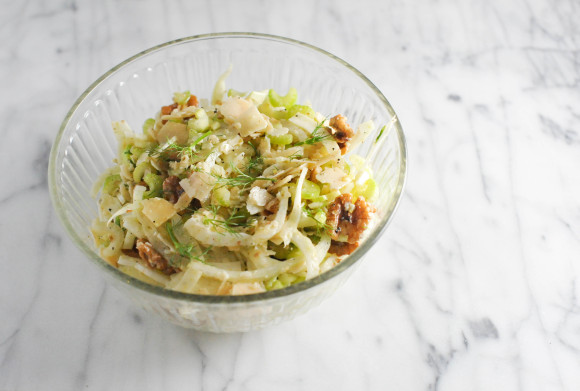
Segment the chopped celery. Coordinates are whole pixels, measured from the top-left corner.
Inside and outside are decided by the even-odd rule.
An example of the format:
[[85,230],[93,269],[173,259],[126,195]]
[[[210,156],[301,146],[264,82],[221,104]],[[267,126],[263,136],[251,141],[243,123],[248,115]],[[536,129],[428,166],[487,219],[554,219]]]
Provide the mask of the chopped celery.
[[291,87],[288,92],[285,96],[281,96],[272,89],[270,89],[268,95],[270,103],[275,107],[284,107],[289,110],[296,102],[297,98],[297,91],[295,88]]
[[242,97],[247,94],[245,92],[241,92],[230,88],[227,92],[227,96],[230,97]]
[[268,242],[268,248],[273,251],[275,252],[274,256],[276,259],[283,260],[290,258],[290,254],[296,249],[295,245],[291,243],[287,246],[285,247],[281,244],[277,245],[271,242]]
[[176,103],[180,105],[185,105],[188,101],[190,97],[191,96],[190,91],[185,91],[183,92],[178,92],[174,93],[173,100]]
[[201,132],[205,131],[209,128],[210,124],[209,118],[205,110],[199,107],[194,114],[194,118],[190,119],[187,124],[189,132]]
[[351,173],[351,167],[344,159],[343,161],[343,166],[342,168],[343,170],[347,175]]
[[293,139],[292,134],[288,133],[281,135],[268,135],[269,138],[271,143],[275,145],[287,145],[292,143]]
[[128,165],[134,166],[136,164],[135,163],[132,159],[131,149],[132,145],[127,145],[123,151],[121,158],[122,163]]
[[143,179],[144,181],[148,186],[150,190],[154,190],[159,189],[162,187],[163,180],[161,176],[153,173],[147,173],[149,174],[145,174]]
[[314,118],[316,114],[314,110],[309,106],[305,105],[301,105],[295,104],[289,110],[289,118],[299,113],[303,114],[312,118]]
[[277,280],[276,280],[272,286],[272,289],[280,289],[285,287],[281,281]]
[[272,118],[280,120],[290,118],[289,113],[284,107],[276,108],[273,107],[269,100],[264,100],[264,102],[258,106],[258,110],[262,113]]
[[294,258],[300,255],[301,253],[300,249],[297,247],[292,243],[291,244],[292,248],[288,254],[288,259],[293,258]]
[[357,199],[359,196],[363,196],[367,201],[371,201],[375,195],[377,189],[377,185],[375,180],[369,177],[362,185],[355,187],[353,194]]
[[212,204],[216,204],[220,206],[229,207],[230,205],[230,191],[225,187],[219,187],[213,191],[212,196]]
[[155,171],[151,164],[148,162],[143,162],[136,166],[136,167],[134,171],[133,172],[133,180],[137,183],[141,182],[142,179],[145,174],[145,173],[148,169],[151,172]]
[[163,195],[163,190],[162,188],[163,184],[163,180],[161,176],[153,173],[149,173],[144,175],[143,180],[148,186],[149,190],[144,193],[143,198],[146,199],[150,198],[159,197]]
[[266,91],[253,91],[245,98],[248,100],[252,102],[257,106],[261,104],[265,101],[268,96],[268,90],[264,90]]
[[320,187],[316,184],[315,183],[308,180],[304,180],[304,182],[301,193],[302,199],[311,200],[312,200],[319,196],[320,192]]
[[313,219],[315,220],[319,223],[321,224],[325,224],[326,222],[327,217],[326,213],[322,210],[319,210],[314,214]]
[[144,151],[145,151],[144,148],[137,147],[133,145],[128,145],[124,150],[121,158],[123,163],[133,166],[135,166],[137,160]]
[[326,193],[325,196],[328,202],[331,202],[335,200],[341,194],[340,191],[336,190],[332,190]]
[[269,280],[264,283],[264,287],[267,288],[265,289],[271,291],[275,289],[279,289],[284,288],[284,285],[274,277],[273,279]]
[[130,149],[132,157],[135,159],[135,162],[141,155],[145,150],[144,148],[134,146]]
[[155,124],[155,119],[151,118],[148,118],[144,123],[142,129],[144,134],[148,136],[152,136],[151,133]]
[[314,203],[320,203],[324,205],[325,206],[334,201],[340,194],[340,192],[336,190],[333,191],[323,195],[320,195],[310,200]]
[[117,191],[120,183],[121,183],[121,179],[120,175],[116,174],[115,175],[111,175],[105,178],[103,186],[103,192],[110,195],[115,195],[116,191]]
[[[308,180],[304,180],[303,187],[302,186],[301,196],[303,200],[314,200],[318,198],[320,194],[320,186],[313,182]],[[296,183],[290,183],[287,185],[290,193],[293,198],[295,196],[296,188]]]
[[293,283],[298,277],[292,274],[288,273],[283,273],[278,276],[278,281],[279,281],[285,286],[287,286]]
[[211,130],[218,130],[221,126],[222,122],[218,120],[213,120],[210,122],[210,126]]
[[304,281],[306,277],[302,276],[288,273],[283,273],[278,276],[278,281],[280,281],[284,286],[288,286],[289,285]]
[[305,280],[305,277],[289,273],[283,273],[278,276],[270,279],[264,282],[264,287],[265,285],[266,290],[271,290],[280,289]]
[[272,286],[277,279],[276,277],[273,277],[265,281],[264,282],[264,286],[266,290],[272,290]]
[[321,195],[311,200],[312,202],[317,203],[322,203],[326,204],[328,201],[328,200],[327,196]]

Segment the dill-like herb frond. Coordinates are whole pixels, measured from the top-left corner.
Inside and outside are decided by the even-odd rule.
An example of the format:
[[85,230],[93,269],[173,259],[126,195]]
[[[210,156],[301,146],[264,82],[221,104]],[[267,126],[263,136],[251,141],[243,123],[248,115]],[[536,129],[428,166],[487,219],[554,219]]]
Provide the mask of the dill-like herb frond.
[[304,158],[304,156],[297,151],[296,152],[289,156],[288,157],[289,160],[296,160]]
[[158,145],[148,149],[147,152],[150,157],[159,158],[163,160],[174,160],[179,159],[185,155],[188,155],[192,160],[196,153],[196,152],[194,147],[186,146],[181,146],[173,142],[167,143],[169,144]]
[[191,144],[184,146],[180,146],[174,142],[170,142],[166,144],[160,145],[155,146],[147,150],[148,154],[152,157],[156,157],[160,158],[164,160],[171,160],[176,158],[174,157],[180,158],[185,155],[189,156],[190,160],[193,160],[196,154],[196,147],[202,140],[211,135],[212,131],[211,130],[206,132],[201,135],[195,140]]
[[231,164],[232,170],[233,172],[237,173],[237,176],[231,177],[223,177],[219,175],[211,173],[216,180],[216,185],[222,186],[235,187],[233,186],[241,187],[242,189],[246,188],[250,185],[256,181],[261,180],[265,180],[274,182],[277,179],[271,178],[256,176],[243,172],[238,168]]
[[202,252],[198,254],[194,254],[195,246],[192,244],[186,245],[179,242],[175,236],[173,224],[169,221],[166,225],[166,229],[169,236],[174,246],[177,253],[183,257],[190,260],[196,260],[202,263],[206,263],[205,262],[204,256],[212,249],[209,247]]
[[136,164],[132,158],[132,154],[131,149],[132,145],[129,145],[124,149],[123,154],[125,158],[132,166],[136,166]]
[[332,135],[328,133],[324,133],[323,129],[324,129],[323,125],[326,119],[325,119],[320,122],[317,125],[310,135],[310,137],[303,141],[299,142],[293,144],[293,146],[308,145],[313,145],[321,141],[330,137]]
[[246,228],[252,225],[251,220],[248,220],[248,216],[246,214],[242,213],[240,209],[234,209],[228,218],[222,219],[218,218],[219,207],[216,207],[212,204],[209,209],[212,213],[214,217],[210,218],[207,217],[203,219],[203,224],[208,225],[212,225],[217,229],[220,234],[224,233],[219,231],[224,231],[234,235],[241,233],[236,229]]
[[383,134],[384,130],[386,129],[387,125],[384,125],[380,130],[374,142],[375,143],[377,143]]
[[316,219],[314,211],[304,206],[303,205],[302,209],[307,216],[314,221],[316,225],[315,226],[317,234],[319,235],[324,232],[329,232],[332,228],[330,225],[325,222],[323,223]]

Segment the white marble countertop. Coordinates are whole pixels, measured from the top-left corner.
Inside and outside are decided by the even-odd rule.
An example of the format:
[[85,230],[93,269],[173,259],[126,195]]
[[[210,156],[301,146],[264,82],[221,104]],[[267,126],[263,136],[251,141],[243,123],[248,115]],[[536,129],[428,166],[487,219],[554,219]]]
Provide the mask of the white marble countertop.
[[[3,2],[0,32],[0,110],[5,123],[1,130],[0,165],[3,169],[0,195],[0,390],[430,390],[461,391],[470,390],[580,390],[580,89],[580,7],[577,2],[541,0],[487,1],[299,1],[293,2],[237,1],[34,1]],[[409,164],[407,191],[392,225],[350,280],[333,297],[305,315],[278,326],[246,334],[216,335],[181,329],[132,307],[130,302],[105,283],[65,235],[49,201],[46,173],[49,149],[64,116],[78,95],[96,78],[122,60],[150,46],[183,36],[222,31],[253,31],[288,36],[324,48],[358,67],[383,91],[398,112],[408,138]]]

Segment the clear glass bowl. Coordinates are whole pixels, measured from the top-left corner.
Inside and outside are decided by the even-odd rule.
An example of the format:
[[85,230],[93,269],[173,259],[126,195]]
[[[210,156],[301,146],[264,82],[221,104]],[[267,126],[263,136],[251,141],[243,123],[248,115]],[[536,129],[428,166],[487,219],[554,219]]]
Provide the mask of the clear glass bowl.
[[[226,33],[195,36],[166,43],[137,54],[110,70],[90,86],[73,105],[63,122],[52,148],[49,167],[49,184],[52,201],[59,217],[73,241],[111,283],[148,311],[155,313],[180,326],[215,332],[234,332],[255,329],[293,318],[318,304],[346,280],[358,263],[384,231],[392,217],[402,192],[406,169],[406,152],[403,132],[398,121],[393,122],[395,113],[385,97],[364,75],[342,60],[316,47],[290,39],[267,35],[240,33]],[[258,294],[237,296],[209,296],[181,293],[150,285],[126,275],[102,260],[97,253],[89,228],[97,213],[97,202],[90,194],[94,182],[103,170],[111,166],[116,153],[116,142],[111,126],[112,121],[125,119],[136,130],[140,129],[144,120],[152,115],[170,100],[174,91],[190,90],[200,98],[209,98],[218,77],[231,63],[234,69],[227,81],[227,86],[241,91],[273,88],[282,93],[292,86],[298,90],[300,101],[310,100],[316,110],[326,115],[344,114],[353,126],[370,119],[379,127],[391,122],[392,126],[385,132],[382,146],[374,157],[367,156],[376,136],[371,136],[354,152],[368,159],[381,193],[375,204],[377,211],[377,220],[367,238],[356,251],[331,270],[313,279],[282,289]]]

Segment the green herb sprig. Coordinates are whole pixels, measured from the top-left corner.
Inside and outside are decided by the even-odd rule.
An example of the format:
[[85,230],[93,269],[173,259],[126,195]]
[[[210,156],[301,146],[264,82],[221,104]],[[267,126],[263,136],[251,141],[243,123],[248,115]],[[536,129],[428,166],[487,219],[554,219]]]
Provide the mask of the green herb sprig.
[[323,233],[329,232],[332,228],[330,225],[325,222],[321,222],[315,218],[315,212],[311,209],[304,206],[303,205],[302,209],[307,216],[308,217],[313,220],[316,224],[315,226],[317,234],[319,235]]
[[221,219],[217,218],[219,207],[212,205],[209,208],[213,215],[213,218],[209,218],[207,217],[203,219],[203,224],[207,225],[211,225],[217,229],[220,234],[224,234],[223,230],[224,231],[234,235],[241,233],[237,229],[250,227],[252,223],[251,220],[247,220],[248,216],[239,209],[234,209],[232,213],[225,219]]
[[156,157],[160,158],[164,160],[172,160],[176,155],[179,159],[187,154],[192,161],[196,155],[196,146],[204,139],[212,134],[212,130],[206,132],[201,135],[189,145],[183,146],[177,144],[173,142],[167,144],[159,145],[153,147],[148,150],[147,151],[150,157]]
[[174,231],[174,225],[169,221],[166,225],[166,229],[171,240],[174,246],[177,253],[183,257],[190,260],[194,260],[198,261],[202,263],[206,263],[204,258],[211,249],[211,246],[207,248],[199,254],[194,254],[195,245],[191,244],[186,245],[179,242],[175,236]]
[[136,166],[136,164],[132,158],[132,153],[131,151],[132,145],[128,145],[123,151],[124,158],[133,166]]
[[216,185],[221,186],[225,186],[232,187],[236,186],[244,189],[246,188],[256,181],[261,180],[271,181],[273,182],[277,180],[275,178],[271,178],[258,176],[254,176],[248,173],[243,172],[238,168],[231,164],[232,171],[239,175],[232,177],[223,177],[219,175],[211,173],[216,180]]
[[320,121],[310,135],[310,137],[303,141],[297,142],[293,144],[293,146],[308,145],[313,145],[326,139],[331,137],[331,134],[327,133],[324,133],[323,129],[324,129],[323,125],[326,119]]
[[380,130],[374,142],[375,143],[377,143],[382,136],[385,129],[386,129],[387,125],[384,125]]
[[289,161],[302,159],[304,158],[304,155],[300,154],[299,151],[296,151],[296,152],[289,156],[288,157]]

